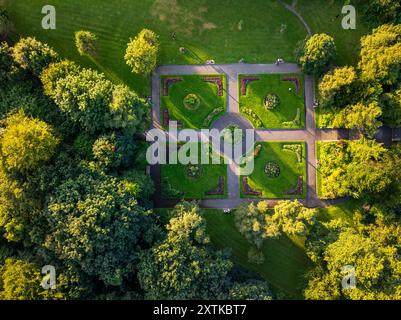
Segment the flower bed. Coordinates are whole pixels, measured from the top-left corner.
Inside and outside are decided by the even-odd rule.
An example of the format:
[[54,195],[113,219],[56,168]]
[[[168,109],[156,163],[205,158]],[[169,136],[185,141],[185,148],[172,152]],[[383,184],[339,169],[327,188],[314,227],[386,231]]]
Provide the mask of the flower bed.
[[265,168],[264,170],[266,175],[270,178],[276,178],[280,176],[280,167],[278,163],[274,161],[270,161],[266,163]]
[[241,95],[246,95],[247,91],[247,87],[249,83],[260,80],[260,78],[258,77],[241,77]]
[[302,145],[298,144],[293,144],[289,145],[285,145],[283,146],[283,150],[291,151],[295,153],[296,154],[298,163],[301,163],[302,161]]
[[269,94],[265,96],[264,100],[264,104],[267,109],[272,110],[278,107],[280,100],[279,102],[279,97],[275,94]]
[[195,164],[187,164],[189,165],[185,166],[186,174],[189,178],[196,179],[200,178],[201,177],[203,172],[203,168],[201,165]]
[[204,77],[203,81],[208,82],[215,84],[218,88],[218,96],[222,96],[223,94],[223,77],[221,76],[207,76],[209,77]]
[[282,122],[282,125],[285,126],[296,126],[300,124],[301,120],[300,117],[301,119],[301,111],[298,107],[297,109],[297,114],[294,120],[285,122]]
[[169,94],[169,89],[172,84],[183,81],[183,79],[179,77],[171,77],[167,78],[164,78],[163,81],[163,94],[164,96],[168,96]]
[[194,110],[198,109],[201,103],[201,101],[199,97],[195,94],[191,93],[186,96],[183,101],[184,107],[189,110]]
[[254,111],[249,108],[244,107],[243,109],[242,107],[242,112],[247,115],[251,118],[256,128],[257,127],[262,127],[262,122],[259,118]]
[[262,194],[262,192],[254,190],[249,186],[248,181],[248,177],[244,176],[243,175],[242,180],[243,194],[247,196],[261,196]]
[[[163,114],[163,125],[166,129],[169,125],[170,119],[169,113],[167,109],[164,109]],[[178,129],[182,128],[182,122],[181,124],[178,120],[177,123],[177,127]]]
[[224,111],[225,110],[221,107],[217,107],[219,108],[216,108],[210,113],[209,114],[205,119],[203,123],[203,127],[209,127],[212,121],[216,116]]
[[298,77],[294,76],[285,76],[281,79],[284,81],[288,81],[291,82],[295,85],[296,89],[296,92],[298,96],[300,93],[300,81]]

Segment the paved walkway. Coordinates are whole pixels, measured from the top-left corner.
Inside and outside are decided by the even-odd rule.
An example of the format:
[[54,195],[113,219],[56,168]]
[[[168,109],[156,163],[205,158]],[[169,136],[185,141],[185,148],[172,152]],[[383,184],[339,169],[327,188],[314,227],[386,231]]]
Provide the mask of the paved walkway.
[[[243,129],[248,129],[253,128],[251,123],[243,116],[239,112],[239,98],[238,100],[239,89],[238,76],[241,74],[273,74],[300,73],[299,67],[295,64],[283,64],[278,66],[274,64],[225,64],[221,65],[172,65],[158,67],[152,77],[152,101],[153,105],[152,114],[152,123],[154,128],[161,128],[160,121],[160,75],[210,74],[225,74],[227,78],[227,109],[225,114],[212,124],[212,128],[223,129],[228,125],[233,123],[237,124]],[[307,198],[301,201],[310,207],[323,206],[330,205],[338,201],[323,201],[318,198],[316,192],[316,173],[317,169],[315,148],[316,138],[321,136],[315,126],[315,114],[313,105],[314,99],[314,89],[313,78],[310,76],[305,76],[305,93],[306,125],[305,129],[279,129],[275,130],[259,129],[255,130],[255,140],[260,141],[305,141],[307,148],[306,152],[307,168]],[[240,189],[238,171],[235,163],[228,166],[227,173],[228,195],[228,199],[218,199],[202,200],[201,205],[205,207],[222,208],[232,208],[237,207],[242,201],[257,201],[263,199],[244,199],[240,198]],[[152,172],[156,178],[160,179],[160,169],[153,168]],[[280,199],[264,199],[275,203]],[[156,193],[160,196],[160,190]]]

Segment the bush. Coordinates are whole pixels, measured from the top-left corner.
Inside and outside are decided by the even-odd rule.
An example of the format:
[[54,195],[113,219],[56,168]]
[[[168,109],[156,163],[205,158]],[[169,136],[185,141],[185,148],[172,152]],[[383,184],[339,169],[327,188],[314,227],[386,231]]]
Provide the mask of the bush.
[[195,94],[189,94],[184,98],[183,103],[186,109],[193,110],[195,110],[199,108],[201,102],[199,97]]
[[279,97],[275,94],[267,94],[264,100],[264,104],[267,109],[271,110],[277,108],[279,104]]
[[80,55],[95,56],[96,54],[97,47],[96,43],[98,39],[97,39],[96,35],[91,32],[87,31],[79,31],[75,33],[75,43],[78,51]]
[[278,163],[274,161],[270,161],[266,163],[264,171],[269,178],[276,178],[280,176],[280,167]]
[[51,48],[46,44],[42,43],[38,41],[34,38],[29,37],[21,39],[14,47],[13,50],[13,55],[14,59],[22,68],[30,71],[37,76],[40,76],[43,70],[49,66],[52,63],[56,62],[58,59],[58,54]]
[[259,127],[259,128],[263,126],[262,122],[255,112],[252,109],[244,107],[243,109],[242,107],[242,112],[247,115],[251,118],[255,126],[255,127]]
[[127,65],[131,67],[133,72],[146,75],[151,73],[155,69],[157,62],[157,58],[159,47],[158,37],[152,30],[144,29],[133,39],[129,42],[126,50],[125,59]]
[[50,64],[45,70],[41,73],[40,78],[42,82],[45,94],[51,97],[55,96],[54,92],[56,88],[57,81],[71,74],[78,74],[81,68],[73,62],[66,60],[59,62]]
[[13,170],[22,171],[35,169],[40,162],[49,160],[53,155],[57,146],[59,141],[53,134],[52,128],[44,122],[39,120],[26,117],[21,111],[11,116],[7,120],[7,125],[1,137],[0,142],[2,163],[7,170]]

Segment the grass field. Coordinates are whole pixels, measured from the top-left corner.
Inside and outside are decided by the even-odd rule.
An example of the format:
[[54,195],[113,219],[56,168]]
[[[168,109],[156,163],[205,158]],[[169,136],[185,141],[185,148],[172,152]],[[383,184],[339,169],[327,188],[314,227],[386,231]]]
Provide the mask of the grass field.
[[[345,65],[355,65],[358,59],[359,51],[360,37],[370,32],[363,19],[363,14],[366,7],[366,0],[356,0],[348,1],[356,8],[357,14],[357,22],[355,30],[346,30],[342,28],[341,22],[344,16],[341,12],[342,7],[346,1],[342,0],[329,0],[325,1],[319,0],[298,0],[296,7],[298,11],[304,18],[314,33],[326,33],[332,36],[335,40],[338,52],[336,64],[340,66]],[[291,3],[293,0],[287,0],[286,3]]]
[[[161,165],[161,175],[162,179],[167,179],[171,187],[181,193],[180,196],[176,197],[164,196],[164,198],[173,198],[194,199],[227,198],[227,165],[222,163],[223,164],[204,164],[200,165],[201,173],[196,177],[191,177],[188,173],[188,165],[178,164],[171,164]],[[220,176],[223,176],[225,181],[224,190],[224,195],[205,195],[205,193],[217,187]],[[198,153],[198,159],[200,159],[200,153]],[[206,147],[206,143],[201,146]],[[199,147],[202,145],[198,143]]]
[[[278,199],[295,198],[301,199],[306,197],[306,164],[305,160],[306,146],[304,142],[260,142],[262,145],[262,149],[259,155],[255,160],[255,167],[253,172],[248,178],[248,182],[251,188],[262,192],[262,198],[274,198]],[[264,172],[267,161],[273,161],[280,165],[280,175],[276,178],[270,178]],[[283,150],[283,145],[290,145],[293,144],[302,144],[302,162],[298,162],[295,152]],[[288,191],[296,187],[298,176],[303,176],[303,194],[295,196],[284,194]],[[241,197],[250,197],[243,195],[242,184],[241,185]]]
[[[303,78],[302,75],[295,75],[299,78],[301,86],[299,95],[297,95],[295,86],[293,83],[286,81],[282,81],[283,75],[278,75],[265,74],[256,76],[260,78],[260,80],[248,83],[246,95],[241,95],[241,88],[239,88],[240,92],[239,99],[240,105],[240,109],[243,115],[247,117],[253,124],[256,127],[255,121],[250,116],[243,112],[243,108],[247,108],[252,110],[262,122],[262,127],[274,129],[281,128],[301,128],[305,127],[305,117],[304,94]],[[268,110],[264,105],[264,99],[267,94],[276,94],[279,98],[280,103],[274,110]],[[294,120],[297,116],[298,108],[300,112],[299,124],[289,125],[284,125],[284,122],[289,122]],[[293,75],[284,75],[287,76],[295,76]]]
[[[304,38],[306,33],[298,19],[275,0],[254,0],[250,2],[239,0],[224,1],[206,0],[118,0],[114,1],[104,0],[54,0],[50,2],[57,9],[57,30],[45,30],[41,28],[41,8],[50,3],[46,0],[0,0],[9,12],[18,33],[25,35],[35,36],[40,40],[47,42],[65,57],[76,61],[89,67],[94,67],[106,73],[112,80],[124,82],[144,96],[150,94],[150,83],[148,78],[133,75],[123,59],[127,42],[143,28],[150,28],[160,35],[161,47],[160,64],[202,63],[208,59],[213,59],[218,63],[233,63],[243,58],[248,62],[273,62],[279,57],[289,61],[294,61],[294,50],[298,41]],[[99,38],[99,48],[97,57],[92,62],[87,58],[79,56],[74,45],[74,32],[83,29],[94,32]],[[179,52],[179,47],[185,47],[190,54],[183,55]],[[175,40],[171,37],[175,32]]]
[[233,261],[248,269],[257,273],[270,283],[274,290],[278,290],[284,293],[290,298],[301,298],[301,290],[304,274],[313,264],[306,255],[303,246],[302,241],[295,241],[283,236],[277,239],[264,241],[261,249],[265,257],[264,263],[260,265],[249,263],[247,253],[250,246],[246,240],[239,232],[235,226],[233,215],[226,215],[218,210],[205,210],[204,216],[207,222],[207,230],[213,244],[219,249],[230,248],[232,251],[232,257]]
[[[214,117],[214,120],[226,111],[226,78],[223,74],[223,95],[218,97],[218,87],[214,84],[203,81],[203,78],[207,75],[184,75],[178,76],[184,80],[182,81],[171,85],[169,89],[169,96],[163,96],[163,80],[174,76],[163,76],[161,80],[161,117],[163,117],[163,110],[168,109],[170,118],[182,122],[184,128],[200,129],[204,128],[203,123],[210,113],[216,108],[223,108],[222,112]],[[183,101],[188,94],[196,94],[200,101],[200,106],[195,110],[190,110],[185,107]]]

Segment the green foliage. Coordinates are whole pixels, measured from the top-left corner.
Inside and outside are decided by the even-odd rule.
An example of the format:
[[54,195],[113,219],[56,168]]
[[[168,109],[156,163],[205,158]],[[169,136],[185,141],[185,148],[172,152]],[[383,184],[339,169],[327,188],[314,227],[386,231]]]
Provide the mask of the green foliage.
[[8,117],[6,121],[6,127],[0,138],[0,146],[1,162],[6,170],[28,171],[36,168],[41,163],[49,160],[54,154],[59,141],[53,134],[51,127],[45,123],[39,120],[27,117],[21,112]]
[[266,216],[266,237],[271,238],[277,237],[282,232],[288,235],[306,236],[310,228],[315,222],[317,211],[313,209],[306,208],[296,200],[294,201],[280,201],[274,208],[274,214]]
[[297,50],[296,54],[299,65],[301,66],[305,73],[310,74],[321,74],[327,66],[329,66],[335,60],[337,52],[335,43],[333,38],[326,34],[322,33],[323,34],[316,34],[311,37],[300,44]]
[[394,24],[401,23],[401,5],[398,1],[390,0],[370,0],[368,8],[365,13],[365,17],[368,23],[373,26],[379,26],[379,25],[392,23]]
[[103,136],[99,138],[94,142],[92,150],[94,158],[99,165],[104,168],[111,167],[118,167],[121,163],[122,155],[117,148],[115,134],[110,136]]
[[270,289],[268,285],[265,281],[255,280],[250,280],[243,283],[235,283],[232,287],[229,292],[229,299],[232,300],[272,300],[272,294]]
[[268,208],[265,202],[259,202],[256,206],[254,203],[242,205],[235,210],[235,224],[240,233],[252,244],[259,248],[262,246],[265,236],[265,219]]
[[48,45],[38,41],[34,38],[29,37],[27,38],[22,38],[13,48],[13,56],[15,61],[24,69],[31,71],[34,75],[39,76],[43,70],[47,67],[52,63],[58,61],[58,54],[51,48]]
[[319,173],[321,174],[322,182],[321,196],[327,199],[331,199],[339,197],[350,196],[357,198],[384,191],[391,184],[394,173],[392,167],[395,165],[393,160],[386,149],[383,145],[373,140],[362,139],[353,141],[333,142],[320,143]]
[[80,55],[95,56],[96,54],[97,47],[96,43],[98,39],[97,40],[97,36],[93,33],[89,31],[84,31],[80,30],[82,31],[77,31],[75,34],[75,43],[78,51]]
[[81,68],[73,62],[66,60],[60,62],[52,63],[45,69],[43,71],[40,76],[43,85],[44,93],[50,97],[55,97],[55,91],[57,84],[58,80],[65,77],[70,74],[78,74]]
[[88,172],[84,172],[75,179],[68,179],[54,191],[45,214],[49,224],[49,232],[45,245],[49,249],[54,252],[59,259],[64,260],[67,265],[77,265],[87,274],[98,278],[108,285],[121,285],[123,280],[131,271],[135,263],[138,252],[142,246],[147,245],[142,240],[150,229],[150,220],[123,182],[111,177]]
[[[401,265],[397,253],[401,244],[401,228],[398,224],[388,225],[376,221],[376,223],[369,225],[364,225],[359,222],[357,228],[342,227],[329,231],[326,238],[332,240],[323,245],[322,257],[318,260],[319,266],[308,275],[308,285],[305,291],[305,298],[310,299],[340,299],[367,300],[400,299],[401,285],[400,279]],[[341,288],[341,282],[345,275],[341,271],[347,264],[355,268],[356,284],[356,289],[345,289]]]
[[383,122],[387,125],[393,128],[401,127],[401,89],[396,90],[396,91],[384,94],[381,100],[383,105]]
[[358,103],[354,105],[348,106],[344,109],[339,112],[335,117],[333,121],[333,126],[337,128],[344,127],[350,129],[357,129],[360,133],[372,138],[376,134],[378,129],[383,125],[378,119],[382,114],[382,110],[377,102],[373,102],[368,105],[362,103]]
[[227,274],[233,264],[220,252],[215,251],[209,244],[209,239],[206,233],[205,220],[199,215],[199,208],[192,204],[184,203],[177,206],[173,217],[167,226],[167,239],[142,254],[140,263],[138,267],[138,276],[141,287],[145,290],[147,299],[218,299],[224,296],[228,286]]
[[151,73],[156,67],[157,63],[157,59],[159,48],[158,36],[152,31],[147,29],[143,29],[137,36],[128,43],[126,51],[124,58],[128,66],[132,67],[132,72],[147,75]]
[[325,75],[322,80],[319,84],[319,94],[321,101],[322,107],[329,107],[333,106],[337,107],[341,107],[349,101],[351,93],[353,94],[354,87],[353,85],[357,78],[357,75],[353,67],[341,67],[343,68],[338,68],[331,72]]
[[0,45],[0,80],[2,83],[8,81],[6,80],[10,80],[11,76],[10,74],[12,70],[13,64],[13,59],[11,55],[12,54],[12,50],[8,45],[6,42],[1,42]]
[[41,278],[40,269],[36,266],[26,261],[9,258],[5,261],[4,265],[0,267],[0,299],[5,300],[42,300],[44,295],[44,291],[41,286],[42,276]]
[[362,37],[361,42],[361,47],[359,67],[361,71],[361,79],[364,81],[377,82],[388,85],[392,85],[397,84],[400,79],[401,53],[401,24],[399,25],[383,25],[373,30],[372,34]]

